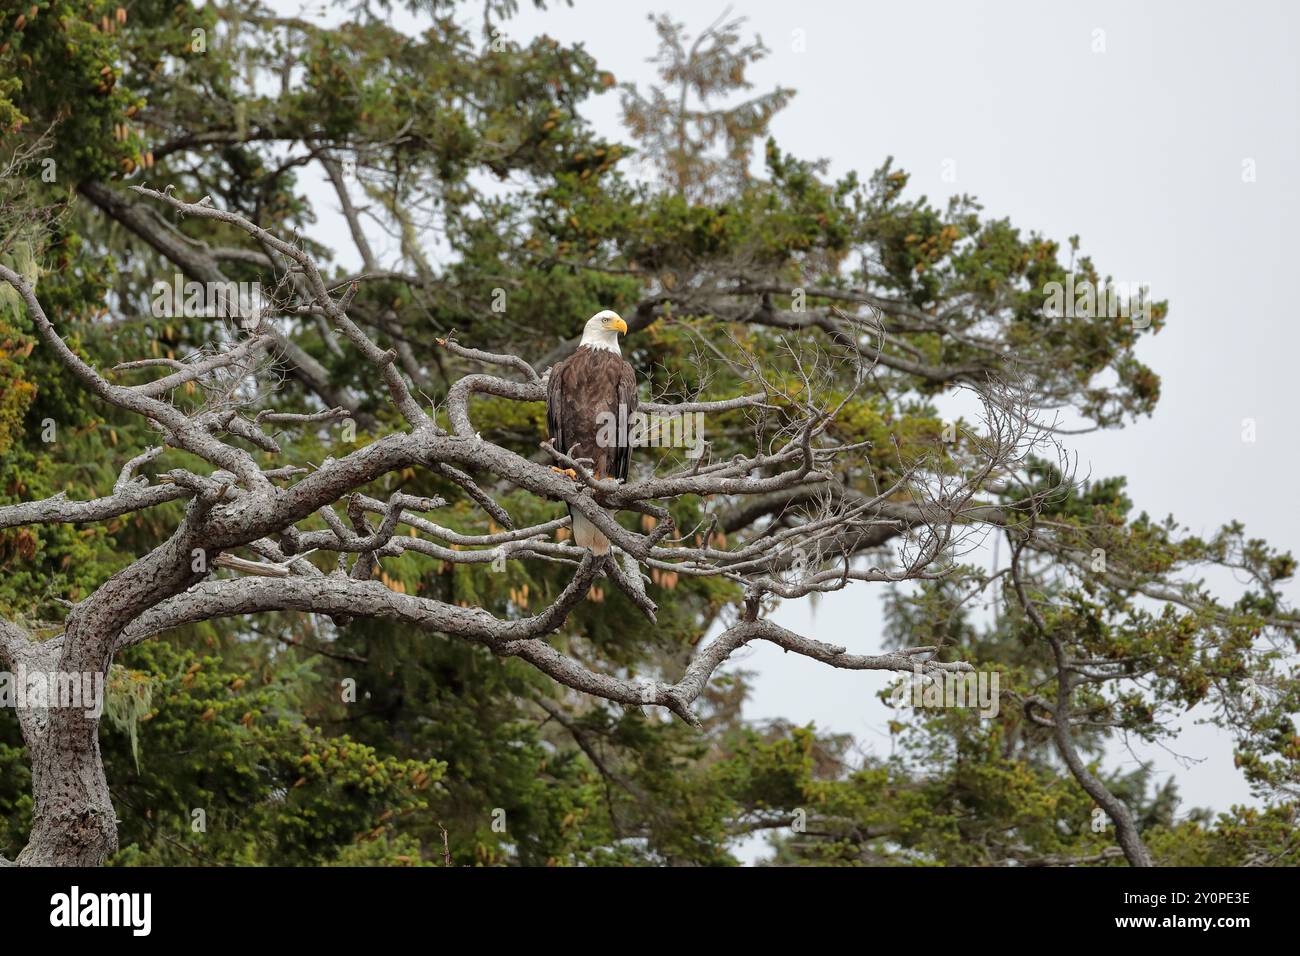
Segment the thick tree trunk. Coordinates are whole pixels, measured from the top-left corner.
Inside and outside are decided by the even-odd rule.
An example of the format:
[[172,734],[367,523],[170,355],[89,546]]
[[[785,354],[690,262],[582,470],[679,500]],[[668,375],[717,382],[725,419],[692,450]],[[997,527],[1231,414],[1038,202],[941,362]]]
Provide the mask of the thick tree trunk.
[[28,748],[32,758],[33,786],[35,805],[33,825],[28,844],[17,858],[19,865],[52,866],[101,866],[117,848],[117,825],[99,750],[98,719],[87,718],[79,709],[62,708],[49,710],[49,727],[35,750],[28,739]]
[[[17,858],[18,865],[45,866],[101,866],[118,847],[116,819],[101,758],[98,735],[100,720],[83,701],[76,706],[53,706],[58,701],[51,701],[51,706],[20,709],[20,721],[30,760],[34,803],[33,824],[28,843]],[[67,659],[60,661],[56,642],[32,646],[22,661],[28,673],[53,674],[58,667],[66,673],[78,673],[77,667],[69,668]]]

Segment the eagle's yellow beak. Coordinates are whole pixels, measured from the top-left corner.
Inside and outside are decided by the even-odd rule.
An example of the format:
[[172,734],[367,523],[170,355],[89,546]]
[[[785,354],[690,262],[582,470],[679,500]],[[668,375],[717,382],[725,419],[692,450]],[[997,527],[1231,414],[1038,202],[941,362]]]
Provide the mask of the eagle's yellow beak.
[[626,335],[628,331],[628,327],[626,323],[622,318],[617,317],[606,321],[606,327]]

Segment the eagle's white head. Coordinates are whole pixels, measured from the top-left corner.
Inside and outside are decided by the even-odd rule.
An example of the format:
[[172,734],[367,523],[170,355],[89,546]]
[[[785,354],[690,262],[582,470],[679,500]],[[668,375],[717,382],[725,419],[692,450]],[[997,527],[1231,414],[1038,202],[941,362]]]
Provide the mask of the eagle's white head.
[[628,328],[626,322],[613,310],[602,310],[594,315],[586,322],[580,343],[580,346],[606,350],[621,354],[618,342],[618,334],[627,334]]

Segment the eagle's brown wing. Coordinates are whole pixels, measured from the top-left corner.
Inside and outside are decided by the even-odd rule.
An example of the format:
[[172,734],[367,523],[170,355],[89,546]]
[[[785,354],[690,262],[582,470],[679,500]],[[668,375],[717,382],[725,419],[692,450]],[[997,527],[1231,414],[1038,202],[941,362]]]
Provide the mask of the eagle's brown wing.
[[565,359],[553,366],[550,372],[547,389],[547,418],[548,436],[554,449],[566,454],[569,446],[563,434],[563,369],[569,360]]
[[639,401],[638,390],[634,368],[624,359],[616,391],[617,403],[623,410],[623,420],[628,423],[627,433],[620,436],[620,440],[614,452],[611,470],[612,475],[622,481],[626,481],[629,476],[631,452],[631,437],[634,430],[633,424]]

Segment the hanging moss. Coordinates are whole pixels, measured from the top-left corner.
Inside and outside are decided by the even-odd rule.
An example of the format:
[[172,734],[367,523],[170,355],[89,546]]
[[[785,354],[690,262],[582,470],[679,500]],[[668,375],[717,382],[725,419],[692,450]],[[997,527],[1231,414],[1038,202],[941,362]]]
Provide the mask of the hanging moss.
[[151,711],[153,695],[153,681],[150,674],[116,665],[111,666],[106,689],[104,711],[113,727],[127,733],[137,772],[140,768],[139,753],[139,727]]

